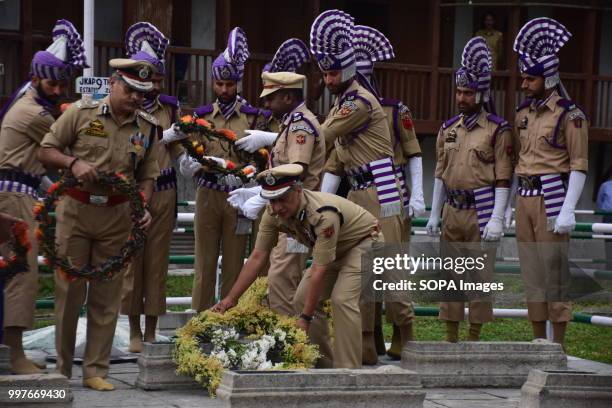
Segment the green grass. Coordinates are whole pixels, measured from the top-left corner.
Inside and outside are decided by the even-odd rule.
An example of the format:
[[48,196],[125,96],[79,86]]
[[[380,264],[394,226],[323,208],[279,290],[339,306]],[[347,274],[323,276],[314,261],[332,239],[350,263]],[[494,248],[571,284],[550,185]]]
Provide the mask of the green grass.
[[[606,363],[612,363],[612,327],[606,327],[575,323],[570,323],[566,335],[566,348],[569,355]],[[482,341],[530,341],[532,332],[529,322],[524,319],[497,318],[494,322],[484,325],[481,337]],[[433,317],[417,317],[414,329],[416,339],[423,341],[440,341],[445,339],[445,324]],[[191,290],[193,282],[193,276],[170,276],[167,281],[167,296],[174,297],[191,296]],[[53,278],[49,276],[41,276],[39,280],[38,299],[53,297],[54,285]],[[45,327],[54,323],[52,309],[37,310],[37,317],[35,328]],[[519,291],[521,286],[520,277],[505,276],[500,279],[511,288],[511,292]],[[580,302],[573,305],[574,311],[579,311],[588,306],[593,306],[592,302]],[[385,324],[384,331],[387,342],[391,339],[392,329],[390,325]],[[468,324],[461,324],[460,339],[466,339]],[[168,310],[179,311],[186,310],[187,306],[170,306]],[[520,302],[513,305],[504,305],[504,307],[511,307],[524,308],[524,304]],[[424,303],[420,306],[437,306],[437,303]],[[600,306],[610,306],[609,302],[604,304],[599,303]]]

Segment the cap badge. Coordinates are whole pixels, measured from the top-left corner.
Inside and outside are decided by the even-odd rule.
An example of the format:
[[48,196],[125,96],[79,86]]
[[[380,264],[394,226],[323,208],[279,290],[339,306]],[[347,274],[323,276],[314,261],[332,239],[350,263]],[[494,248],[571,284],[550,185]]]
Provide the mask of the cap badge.
[[276,182],[276,178],[270,173],[266,175],[265,180],[266,184],[270,185],[268,186],[273,186]]
[[139,70],[138,74],[141,79],[147,79],[149,76],[149,70],[147,66],[143,67]]

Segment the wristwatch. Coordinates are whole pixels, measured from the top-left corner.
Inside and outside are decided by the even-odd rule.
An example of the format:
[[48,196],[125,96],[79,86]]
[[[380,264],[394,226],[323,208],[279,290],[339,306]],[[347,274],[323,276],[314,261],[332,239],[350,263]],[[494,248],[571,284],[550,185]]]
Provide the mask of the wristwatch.
[[301,313],[299,317],[305,321],[309,323],[313,321],[314,316],[307,315],[303,313]]

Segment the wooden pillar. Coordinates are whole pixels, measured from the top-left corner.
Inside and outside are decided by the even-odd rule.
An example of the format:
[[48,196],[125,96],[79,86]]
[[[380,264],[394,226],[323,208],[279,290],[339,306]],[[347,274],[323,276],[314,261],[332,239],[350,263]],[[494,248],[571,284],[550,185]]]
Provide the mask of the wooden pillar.
[[123,21],[124,31],[133,24],[139,21],[144,21],[149,22],[157,27],[163,33],[169,38],[172,33],[172,0],[124,0],[123,8],[124,16]]
[[227,43],[227,37],[229,33],[232,28],[231,23],[232,25],[231,16],[232,4],[231,0],[217,0],[216,5],[216,17],[215,40],[215,48],[220,51],[225,50]]
[[429,120],[439,120],[442,118],[438,118],[438,110],[439,90],[439,58],[440,36],[440,0],[432,0],[430,3],[430,9],[429,18],[431,30],[430,31],[430,37],[432,42],[431,47],[432,48],[430,62],[431,68],[429,86],[429,111],[427,116]]
[[[322,77],[315,59],[311,55],[311,63],[305,73],[308,79],[308,84],[306,105],[318,115],[316,101],[322,96],[324,89],[324,85],[322,85]],[[309,39],[311,26],[317,16],[321,13],[320,0],[306,0],[304,28],[305,36],[304,38]],[[308,42],[305,43],[309,46]]]
[[588,116],[595,116],[594,101],[594,94],[593,90],[594,84],[593,78],[594,70],[594,63],[596,56],[594,55],[596,40],[597,11],[593,8],[592,8],[587,11],[587,14],[585,24],[585,31],[583,43],[583,49],[585,53],[583,57],[583,65],[582,70],[586,76],[584,86],[585,93],[584,96],[583,106]]
[[21,72],[23,80],[24,79],[29,77],[29,71],[33,54],[32,27],[32,12],[33,14],[32,0],[21,0],[21,18],[22,48]]
[[513,44],[520,28],[520,7],[518,4],[511,7],[509,15],[508,34],[508,38],[505,51],[507,56],[507,68],[509,72],[509,77],[506,83],[505,102],[504,118],[512,123],[514,117],[516,106],[516,95],[519,77],[518,68],[518,54],[513,51]]

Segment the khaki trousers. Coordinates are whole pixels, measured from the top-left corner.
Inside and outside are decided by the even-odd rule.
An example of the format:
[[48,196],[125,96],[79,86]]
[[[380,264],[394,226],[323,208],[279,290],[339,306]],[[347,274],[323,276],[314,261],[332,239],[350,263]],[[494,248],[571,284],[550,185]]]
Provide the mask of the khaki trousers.
[[[17,274],[10,281],[5,283],[4,292],[4,314],[3,327],[20,327],[26,329],[32,328],[34,323],[35,305],[38,287],[38,264],[37,260],[38,248],[38,243],[35,237],[35,231],[38,225],[33,216],[33,207],[36,201],[31,195],[21,193],[0,192],[0,211],[23,220],[29,225],[29,238],[32,248],[28,256],[29,271]],[[3,250],[1,255],[5,256],[9,255],[8,251]]]
[[212,307],[215,303],[216,272],[219,253],[222,248],[221,298],[228,294],[243,266],[248,235],[236,235],[237,211],[230,206],[227,202],[228,193],[208,188],[198,188],[196,197],[195,230],[195,277],[192,295],[192,307],[199,312]]
[[166,312],[166,280],[168,268],[170,248],[175,221],[176,190],[171,189],[153,193],[150,203],[150,212],[152,216],[152,222],[147,234],[146,242],[144,247],[135,258],[125,273],[122,293],[121,314],[136,315],[144,314],[150,316],[158,316]]
[[268,297],[270,308],[274,311],[286,315],[294,315],[299,312],[293,309],[293,299],[301,280],[309,254],[307,253],[287,253],[287,235],[284,233],[279,233],[278,242],[271,252],[270,257],[270,267],[268,273]]
[[[441,243],[481,242],[481,236],[478,224],[477,214],[475,209],[458,209],[446,204],[443,211],[442,224]],[[469,310],[469,322],[481,324],[492,321],[493,319],[492,303],[484,301],[474,301],[468,302]],[[439,320],[459,322],[464,320],[464,302],[440,302]],[[494,268],[495,252],[487,257],[491,262],[486,264],[490,268]],[[492,269],[486,274],[482,276],[486,279],[492,277]],[[458,254],[446,254],[443,256],[465,256],[465,254],[456,253]]]
[[[110,355],[121,299],[121,290],[123,282],[123,272],[116,275],[110,281],[103,281],[79,279],[69,282],[55,272],[55,295],[57,370],[70,379],[75,346],[76,332],[80,309],[86,300],[87,306],[87,333],[83,367],[83,378],[104,377],[108,374]],[[69,197],[63,197],[57,207],[56,241],[59,255],[69,257],[75,266],[80,267],[86,264],[97,265],[105,261],[108,257],[118,255],[121,247],[127,239],[131,228],[129,204],[126,203],[112,207],[101,207],[81,203]]]
[[[384,236],[385,243],[390,244],[397,244],[407,241],[409,230],[406,229],[406,221],[402,214],[383,218],[380,217],[380,204],[379,204],[375,185],[366,189],[354,191],[352,189],[348,194],[347,199],[364,208],[377,218]],[[413,322],[414,314],[411,301],[401,301],[399,302],[386,302],[385,306],[387,321],[398,326],[405,326]],[[376,320],[376,310],[375,303],[361,303],[362,325],[363,332],[373,332]],[[410,225],[409,219],[407,224]]]
[[516,205],[516,235],[518,246],[522,277],[527,295],[528,317],[530,321],[539,321],[566,322],[572,319],[571,305],[570,301],[546,301],[547,294],[551,291],[558,293],[568,291],[570,278],[568,260],[569,234],[557,234],[547,230],[547,221],[543,196],[527,197],[517,196]]
[[[373,240],[368,238],[350,250],[340,258],[328,265],[324,279],[321,301],[331,299],[332,316],[334,331],[334,339],[333,354],[331,346],[327,320],[323,318],[318,314],[310,325],[309,336],[312,343],[319,345],[319,350],[324,357],[333,359],[333,368],[361,368],[362,362],[362,322],[359,302],[361,293],[361,257],[372,246]],[[308,269],[301,281],[296,292],[294,300],[294,309],[298,311],[302,310],[310,284],[310,269]]]

